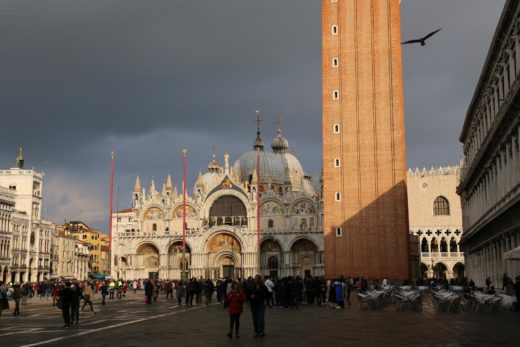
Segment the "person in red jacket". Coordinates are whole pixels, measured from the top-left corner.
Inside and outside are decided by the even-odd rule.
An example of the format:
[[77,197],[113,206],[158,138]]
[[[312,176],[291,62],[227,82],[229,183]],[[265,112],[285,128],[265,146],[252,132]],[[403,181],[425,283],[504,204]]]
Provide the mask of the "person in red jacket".
[[227,294],[227,298],[228,310],[230,318],[230,323],[229,330],[227,336],[232,339],[233,326],[235,329],[235,337],[239,339],[239,330],[240,316],[243,310],[243,305],[246,299],[245,295],[239,285],[235,280],[232,284],[231,291]]

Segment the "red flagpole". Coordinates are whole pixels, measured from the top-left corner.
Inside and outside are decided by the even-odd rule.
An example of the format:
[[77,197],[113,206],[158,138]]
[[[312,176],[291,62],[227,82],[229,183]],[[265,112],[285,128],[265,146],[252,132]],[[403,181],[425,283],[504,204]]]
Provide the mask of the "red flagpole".
[[114,179],[114,163],[115,153],[112,149],[111,154],[111,166],[110,187],[110,206],[109,227],[109,275],[111,275],[112,265],[112,227],[113,201]]
[[187,150],[185,147],[183,150],[183,229],[182,242],[183,252],[185,251],[186,233],[186,160]]
[[257,153],[257,183],[258,181],[257,188],[257,246],[260,254],[260,150],[258,150]]

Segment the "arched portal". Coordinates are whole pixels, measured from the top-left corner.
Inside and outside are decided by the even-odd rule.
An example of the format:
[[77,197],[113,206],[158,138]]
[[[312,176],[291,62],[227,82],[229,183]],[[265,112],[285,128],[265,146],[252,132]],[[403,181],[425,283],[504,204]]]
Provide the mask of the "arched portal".
[[465,274],[465,265],[459,262],[455,264],[453,268],[453,277],[457,279],[463,279]]
[[236,278],[241,277],[242,266],[241,265],[242,258],[241,254],[242,250],[241,243],[235,235],[225,232],[220,232],[212,236],[206,243],[206,252],[208,259],[208,268],[206,272],[206,277],[211,278],[217,278],[221,277],[232,278]]
[[143,243],[137,248],[136,252],[137,262],[137,266],[140,270],[140,278],[158,278],[159,273],[160,255],[158,248],[154,245],[150,243]]
[[303,277],[307,277],[311,275],[315,275],[314,267],[318,263],[317,259],[319,255],[318,249],[314,243],[307,239],[298,239],[291,247],[291,266],[293,274],[299,276]]
[[434,278],[439,279],[447,279],[447,272],[448,270],[445,264],[441,263],[437,263],[434,267],[433,269],[434,271]]
[[178,241],[171,244],[168,250],[168,265],[170,269],[174,272],[168,277],[186,279],[190,277],[189,272],[191,261],[191,249],[187,243],[183,251],[182,241]]
[[272,277],[279,277],[279,264],[281,263],[282,255],[282,249],[277,240],[272,239],[268,239],[261,242],[260,253],[260,265],[262,274],[268,274]]

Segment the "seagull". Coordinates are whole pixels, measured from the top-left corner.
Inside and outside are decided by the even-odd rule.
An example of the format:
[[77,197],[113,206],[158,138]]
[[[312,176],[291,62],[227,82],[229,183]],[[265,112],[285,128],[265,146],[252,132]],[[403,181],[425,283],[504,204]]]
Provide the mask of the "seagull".
[[423,38],[411,40],[403,42],[401,43],[404,44],[421,43],[421,46],[425,46],[426,44],[426,40],[441,30],[443,28],[439,28],[439,29],[430,33],[424,37]]

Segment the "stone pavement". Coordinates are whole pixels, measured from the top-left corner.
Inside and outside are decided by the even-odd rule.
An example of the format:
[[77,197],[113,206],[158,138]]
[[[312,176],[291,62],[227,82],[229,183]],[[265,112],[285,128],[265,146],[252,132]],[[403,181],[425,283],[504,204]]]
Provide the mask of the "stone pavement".
[[82,316],[78,327],[64,329],[60,310],[50,307],[50,303],[34,301],[22,308],[20,317],[11,317],[12,310],[0,316],[0,346],[7,346],[147,346],[169,346],[177,344],[184,346],[284,346],[340,346],[344,345],[405,346],[474,346],[517,345],[520,340],[520,313],[510,312],[487,314],[468,312],[457,314],[435,313],[427,297],[423,312],[397,312],[391,307],[383,311],[361,311],[354,305],[343,310],[324,306],[304,305],[298,310],[276,308],[266,310],[266,338],[254,339],[250,313],[246,307],[241,319],[241,338],[230,340],[226,337],[229,315],[218,305],[198,305],[191,308],[178,307],[175,300],[166,300],[161,296],[159,303],[151,306],[145,305],[142,293],[119,300],[113,300],[103,307],[96,303],[95,309],[99,312],[95,315],[88,313]]

